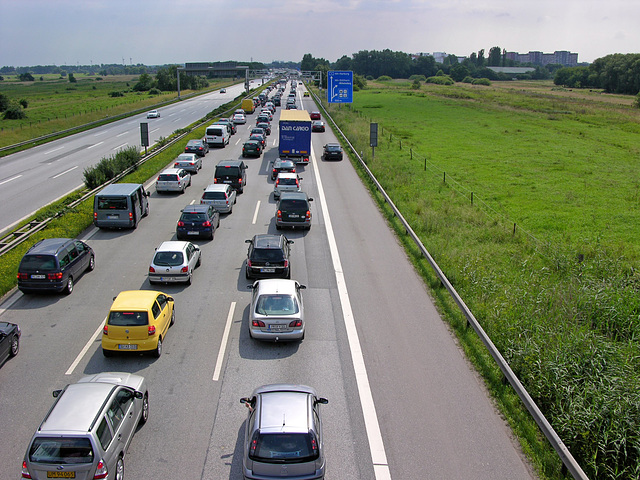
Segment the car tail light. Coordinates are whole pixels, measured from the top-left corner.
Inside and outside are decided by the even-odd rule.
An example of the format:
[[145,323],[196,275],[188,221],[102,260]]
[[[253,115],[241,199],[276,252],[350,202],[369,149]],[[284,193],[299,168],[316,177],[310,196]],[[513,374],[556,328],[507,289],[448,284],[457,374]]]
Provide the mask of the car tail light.
[[97,220],[98,215],[97,212],[94,212],[94,220]]
[[252,326],[257,327],[265,327],[265,323],[263,321],[259,320],[252,320]]
[[305,218],[310,221],[311,219],[311,212],[308,210],[306,213]]
[[302,325],[302,321],[299,319],[290,322],[289,327],[293,327],[291,328],[297,327],[301,327]]
[[182,227],[186,226],[185,225],[183,221],[178,221],[178,226]]
[[284,262],[284,266],[286,269],[289,265],[289,263],[288,259],[285,259]]
[[129,220],[132,221],[133,221],[133,213],[131,212],[129,212]]
[[93,478],[94,480],[107,478],[108,474],[107,464],[103,461],[105,460],[100,460],[98,464]]
[[156,332],[156,327],[153,325],[149,325],[148,328],[148,335],[151,336],[155,334]]
[[174,166],[176,168],[178,168],[179,165],[177,164],[179,163],[175,163]]
[[26,461],[23,461],[22,466],[22,478],[30,479],[32,478],[27,468],[27,466]]
[[256,451],[257,445],[257,441],[259,433],[259,432],[260,431],[256,430],[253,435],[251,440],[249,457],[254,456]]
[[309,157],[307,156],[303,156],[303,162],[309,162]]
[[61,280],[63,276],[63,273],[61,272],[55,272],[57,273],[53,273],[47,274],[47,279],[52,280]]
[[282,219],[282,214],[281,210],[278,210],[276,216],[277,214],[277,218],[279,219]]
[[274,185],[278,186],[280,182],[280,179],[277,179],[276,182],[276,184]]
[[275,174],[277,174],[277,172],[275,168],[271,171]]
[[240,185],[241,184],[242,184],[243,181],[241,177],[239,180]]
[[155,268],[153,266],[149,266],[149,273],[155,273]]
[[214,184],[215,184],[219,183],[219,179],[218,178],[214,178]]
[[299,182],[296,178],[296,185],[299,189],[300,184],[299,186]]
[[181,268],[181,273],[188,273],[188,266],[186,266],[184,267]]
[[106,323],[103,328],[103,335],[108,335],[108,326]]
[[20,280],[27,280],[28,278],[28,274],[19,272],[17,275],[17,279]]
[[211,225],[212,225],[210,221],[207,221],[203,222],[202,226],[205,227],[211,227]]
[[317,452],[318,450],[317,440],[315,434],[312,432],[310,432],[310,437],[311,447],[313,451],[313,452]]

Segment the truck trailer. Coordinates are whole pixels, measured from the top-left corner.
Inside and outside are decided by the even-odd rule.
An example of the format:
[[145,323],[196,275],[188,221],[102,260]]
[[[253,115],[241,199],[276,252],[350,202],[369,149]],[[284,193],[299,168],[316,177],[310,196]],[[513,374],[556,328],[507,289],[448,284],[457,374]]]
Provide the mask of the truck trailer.
[[281,112],[279,124],[279,154],[280,158],[287,158],[292,160],[297,163],[308,163],[310,158],[311,148],[311,120],[307,110],[286,110]]

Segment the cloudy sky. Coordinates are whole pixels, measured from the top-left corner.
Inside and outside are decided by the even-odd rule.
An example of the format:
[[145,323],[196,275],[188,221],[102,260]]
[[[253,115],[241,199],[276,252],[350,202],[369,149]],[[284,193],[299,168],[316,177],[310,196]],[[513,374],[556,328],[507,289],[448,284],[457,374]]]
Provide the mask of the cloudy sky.
[[636,53],[640,51],[640,0],[280,0],[0,0],[0,66],[12,66],[128,63],[149,65],[203,61],[300,61],[305,53],[334,62],[343,55],[350,56],[358,51],[388,49],[410,53],[444,52],[461,56],[496,46],[518,52],[567,50],[578,53],[578,62],[589,62],[611,53]]

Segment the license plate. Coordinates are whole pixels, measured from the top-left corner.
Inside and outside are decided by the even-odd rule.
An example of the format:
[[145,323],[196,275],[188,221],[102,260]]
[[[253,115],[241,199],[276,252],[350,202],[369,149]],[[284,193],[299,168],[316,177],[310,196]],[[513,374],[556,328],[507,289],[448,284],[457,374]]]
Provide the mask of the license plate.
[[269,330],[275,331],[279,331],[287,329],[287,325],[285,324],[273,324],[269,325]]
[[107,219],[114,220],[119,218],[119,216],[117,215],[107,215]]
[[228,183],[229,184],[233,182],[230,180],[224,180],[224,183]]
[[118,347],[121,350],[137,350],[138,346],[137,344],[119,344]]
[[188,231],[187,234],[190,235],[197,235],[200,233],[197,231]]
[[75,478],[75,472],[73,471],[47,471],[47,478]]
[[290,213],[289,218],[298,218],[301,216],[298,214],[291,214]]
[[31,275],[31,279],[44,279],[46,278],[45,275],[39,274],[33,274],[35,275]]
[[260,271],[262,273],[273,273],[275,272],[275,268],[261,268]]

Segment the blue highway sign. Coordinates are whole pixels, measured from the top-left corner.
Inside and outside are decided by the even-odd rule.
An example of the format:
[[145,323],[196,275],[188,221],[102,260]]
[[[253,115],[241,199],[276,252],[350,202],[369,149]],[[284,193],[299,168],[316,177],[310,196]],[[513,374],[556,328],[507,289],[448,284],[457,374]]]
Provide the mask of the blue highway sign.
[[328,71],[328,80],[327,99],[329,103],[353,103],[353,71]]

